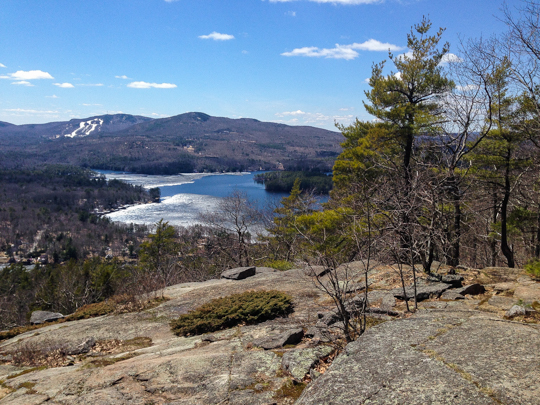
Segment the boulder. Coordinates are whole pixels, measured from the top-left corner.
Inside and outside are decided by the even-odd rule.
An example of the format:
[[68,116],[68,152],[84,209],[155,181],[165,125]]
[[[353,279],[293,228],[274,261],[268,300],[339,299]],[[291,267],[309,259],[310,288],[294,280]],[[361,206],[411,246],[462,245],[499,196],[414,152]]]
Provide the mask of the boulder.
[[257,267],[254,266],[250,267],[243,267],[235,268],[227,270],[222,273],[221,278],[224,278],[234,280],[241,280],[250,277],[254,276],[256,273],[256,268]]
[[93,337],[89,337],[85,339],[81,342],[81,343],[72,348],[68,350],[68,354],[71,355],[77,355],[87,353],[94,347],[96,343],[96,339]]
[[310,326],[306,332],[305,331],[304,337],[311,339],[315,341],[326,343],[331,341],[328,331],[326,327],[322,328],[314,326]]
[[320,359],[329,355],[334,350],[329,346],[321,346],[316,348],[298,349],[294,349],[285,353],[282,359],[282,370],[289,373],[293,378],[295,380],[299,382],[303,380],[305,376],[309,373],[311,369]]
[[[442,294],[442,293],[451,288],[451,284],[441,283],[418,283],[417,286],[416,297],[418,302],[428,299],[433,298],[439,298]],[[392,290],[394,297],[401,300],[405,300],[405,296],[402,288]],[[414,288],[410,286],[406,288],[407,299],[410,301],[414,300]]]
[[384,294],[382,298],[381,307],[381,308],[385,309],[389,309],[395,307],[396,305],[396,300],[393,294]]
[[333,311],[330,311],[325,313],[319,314],[319,321],[318,321],[316,326],[320,328],[328,327],[329,326],[341,320],[341,317]]
[[470,284],[472,285],[465,286],[461,288],[454,290],[458,293],[462,295],[477,295],[485,293],[486,290],[484,286],[480,284]]
[[496,318],[475,311],[467,312],[448,310],[420,311],[412,317],[383,323],[369,329],[353,343],[349,343],[344,352],[337,357],[327,371],[307,386],[295,404],[300,405],[343,404],[436,404],[459,405],[463,404],[492,405],[496,403],[513,404],[538,404],[540,341],[531,337],[536,331],[528,325],[511,322],[498,322]]
[[257,339],[252,342],[255,346],[261,347],[266,350],[281,348],[286,345],[293,345],[297,344],[303,339],[304,333],[302,328],[294,328],[286,331],[276,336],[272,337],[265,337]]
[[56,313],[47,311],[33,311],[31,315],[30,322],[32,325],[36,325],[54,321],[64,318],[64,315],[60,313]]
[[322,277],[329,273],[330,269],[324,266],[309,266],[304,269],[305,274],[311,277],[318,277],[316,278]]
[[428,276],[427,280],[431,282],[440,282],[444,283],[449,284],[453,287],[450,288],[457,288],[462,287],[462,282],[464,279],[462,276],[453,274],[448,274],[450,275],[434,276]]
[[339,288],[345,293],[352,293],[360,291],[363,291],[365,288],[365,283],[363,282],[359,282],[343,281],[339,281],[338,284],[339,284]]
[[371,307],[366,309],[366,314],[385,315],[394,316],[399,316],[399,312],[392,310],[384,308]]
[[516,305],[514,305],[506,312],[505,317],[510,319],[515,317],[518,316],[523,316],[527,314],[527,313],[526,309],[522,306]]
[[440,297],[441,300],[447,300],[452,301],[457,300],[461,300],[465,299],[464,295],[463,295],[458,292],[454,290],[448,290],[444,292]]

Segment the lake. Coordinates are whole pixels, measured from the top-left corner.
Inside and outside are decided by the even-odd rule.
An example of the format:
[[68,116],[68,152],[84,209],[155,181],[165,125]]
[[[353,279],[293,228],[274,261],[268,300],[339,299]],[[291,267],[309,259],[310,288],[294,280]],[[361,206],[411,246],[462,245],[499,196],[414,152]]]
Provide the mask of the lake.
[[167,176],[133,174],[107,171],[97,171],[104,174],[108,179],[118,179],[147,188],[159,187],[161,191],[161,202],[133,206],[106,215],[112,220],[119,222],[152,225],[162,219],[176,226],[189,226],[199,223],[197,219],[199,213],[214,210],[221,199],[227,196],[234,190],[246,193],[249,199],[254,200],[261,209],[277,204],[288,193],[272,193],[266,192],[263,185],[254,182],[254,176],[262,172],[215,174],[204,174],[198,173]]

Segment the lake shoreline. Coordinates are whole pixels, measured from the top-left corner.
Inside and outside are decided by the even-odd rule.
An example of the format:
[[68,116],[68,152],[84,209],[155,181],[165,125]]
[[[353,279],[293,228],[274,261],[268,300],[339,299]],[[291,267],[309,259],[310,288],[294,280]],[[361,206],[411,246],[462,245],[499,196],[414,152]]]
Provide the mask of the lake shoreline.
[[117,179],[148,189],[158,187],[161,193],[160,203],[135,204],[111,210],[104,215],[115,222],[139,224],[149,226],[153,225],[162,219],[172,225],[185,227],[200,224],[199,217],[201,213],[215,211],[220,201],[236,189],[246,194],[247,197],[257,202],[261,209],[268,205],[270,201],[275,202],[281,198],[288,195],[288,193],[270,193],[265,191],[264,186],[256,183],[253,178],[258,172],[209,173],[183,174],[171,176],[141,175],[122,172],[107,172],[99,171],[109,179]]

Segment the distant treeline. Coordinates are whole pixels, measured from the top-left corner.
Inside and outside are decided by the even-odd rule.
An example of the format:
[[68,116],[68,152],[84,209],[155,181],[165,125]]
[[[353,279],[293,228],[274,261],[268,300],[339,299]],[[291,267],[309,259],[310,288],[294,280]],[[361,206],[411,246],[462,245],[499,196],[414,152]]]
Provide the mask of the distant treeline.
[[10,257],[31,258],[47,253],[50,259],[56,262],[94,255],[106,255],[109,247],[115,250],[128,250],[130,244],[135,244],[143,236],[145,230],[111,223],[107,218],[97,215],[94,211],[115,209],[122,205],[138,202],[148,202],[156,197],[140,186],[134,186],[119,180],[108,180],[88,169],[64,165],[50,165],[37,168],[20,170],[0,169],[0,249]]
[[316,194],[328,194],[332,187],[332,177],[325,174],[319,171],[311,171],[307,172],[303,171],[281,171],[279,172],[272,172],[262,173],[255,176],[255,181],[260,184],[264,184],[266,191],[273,192],[290,192],[296,179],[300,179],[300,189],[303,191],[309,191],[313,190]]

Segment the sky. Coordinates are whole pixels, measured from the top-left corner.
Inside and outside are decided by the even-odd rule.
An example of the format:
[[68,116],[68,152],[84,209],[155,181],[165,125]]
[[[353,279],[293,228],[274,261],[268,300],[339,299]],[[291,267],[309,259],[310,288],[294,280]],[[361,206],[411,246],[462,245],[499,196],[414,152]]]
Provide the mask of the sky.
[[[502,1],[494,0],[94,0],[0,0],[0,120],[16,124],[40,123],[90,117],[104,114],[123,113],[159,118],[195,111],[230,118],[251,118],[294,125],[309,125],[334,130],[336,122],[347,125],[355,119],[371,120],[363,106],[372,64],[388,59],[388,49],[397,54],[406,52],[406,34],[427,15],[433,24],[432,33],[441,26],[447,28],[442,39],[450,43],[452,52],[457,52],[460,39],[487,37],[505,30],[505,25],[500,21]],[[521,0],[511,0],[506,2],[511,8],[521,5]]]

